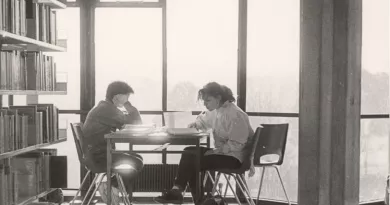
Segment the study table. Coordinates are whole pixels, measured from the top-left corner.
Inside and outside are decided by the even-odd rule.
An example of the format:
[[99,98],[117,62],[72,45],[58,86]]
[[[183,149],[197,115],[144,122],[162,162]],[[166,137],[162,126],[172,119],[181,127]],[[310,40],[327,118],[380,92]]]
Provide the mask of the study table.
[[[134,145],[166,145],[167,143],[170,145],[190,145],[195,146],[199,148],[203,139],[207,139],[206,147],[210,147],[210,134],[206,132],[197,133],[173,134],[169,134],[168,132],[156,129],[155,130],[148,132],[137,133],[133,131],[126,130],[122,130],[111,133],[104,135],[107,143],[107,176],[111,176],[113,171],[112,168],[112,153],[119,152],[130,152],[128,151],[118,151],[114,150],[112,144],[115,143],[129,143],[131,148]],[[196,176],[196,187],[198,187],[195,191],[196,197],[194,198],[199,199],[200,195],[200,187],[201,183],[200,170],[200,159],[201,153],[197,151],[196,156],[197,165],[196,168],[198,174]],[[111,177],[107,177],[107,193],[111,193]],[[107,194],[107,204],[111,204],[111,194]],[[142,151],[136,150],[137,151],[130,150],[131,152],[138,153],[142,153]],[[162,150],[153,150],[157,153],[162,153]],[[152,153],[154,151],[148,151],[148,153]]]

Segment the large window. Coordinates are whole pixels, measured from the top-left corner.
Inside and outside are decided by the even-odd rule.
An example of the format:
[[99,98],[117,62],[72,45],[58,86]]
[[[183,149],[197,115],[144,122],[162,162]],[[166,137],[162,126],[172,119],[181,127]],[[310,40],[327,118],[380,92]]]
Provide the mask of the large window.
[[298,113],[299,82],[299,46],[300,0],[279,1],[271,0],[248,0],[248,24],[247,47],[247,111],[254,112],[289,112]]
[[[262,0],[248,0],[248,24],[247,47],[247,90],[246,111],[253,112],[298,113],[299,107],[299,35],[300,3],[298,0],[286,1]],[[284,162],[280,170],[289,196],[291,201],[297,201],[298,185],[298,118],[262,117],[250,117],[251,123],[254,129],[262,123],[289,123],[289,128]],[[261,194],[261,198],[270,199],[285,200],[284,194],[276,173],[274,169],[267,169]],[[253,196],[257,196],[261,169],[257,169],[255,177],[247,180]]]
[[362,105],[361,114],[384,114],[389,113],[389,53],[389,1],[385,0],[377,0],[373,1],[367,0],[363,0],[363,16],[362,51],[362,90],[361,97]]
[[369,201],[374,200],[383,199],[384,192],[386,185],[386,177],[388,173],[388,157],[389,141],[388,136],[389,132],[388,119],[362,119],[361,122],[361,129],[360,148],[361,152],[360,157],[360,201]]
[[[363,0],[363,4],[362,63],[362,71],[361,110],[362,114],[389,114],[389,23],[389,0]],[[360,146],[361,150],[360,161],[360,201],[367,201],[383,199],[383,195],[386,185],[386,178],[388,173],[389,157],[388,159],[389,145],[389,126],[388,119],[363,119],[361,122],[361,131]]]
[[211,81],[215,81],[226,85],[232,89],[233,93],[236,93],[237,81],[237,64],[238,20],[238,0],[167,0],[167,27],[168,61],[168,103],[167,101],[168,110],[200,110],[204,109],[202,105],[198,104],[196,100],[198,90],[207,83]]
[[135,94],[130,97],[130,102],[140,110],[162,110],[162,10],[158,8],[96,8],[96,14],[95,26],[96,40],[96,102],[105,99],[106,88],[110,82],[117,80],[125,81],[134,89]]

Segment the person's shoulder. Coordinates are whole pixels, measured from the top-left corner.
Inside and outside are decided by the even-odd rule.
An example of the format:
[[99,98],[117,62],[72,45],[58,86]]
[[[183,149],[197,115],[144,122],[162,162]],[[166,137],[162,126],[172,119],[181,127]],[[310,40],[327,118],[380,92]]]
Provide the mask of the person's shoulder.
[[229,116],[227,117],[231,119],[234,118],[247,118],[248,116],[244,111],[235,104],[231,102],[229,102],[224,104],[224,115]]
[[94,110],[92,111],[98,112],[110,110],[115,110],[117,109],[113,104],[106,101],[101,101],[90,111]]

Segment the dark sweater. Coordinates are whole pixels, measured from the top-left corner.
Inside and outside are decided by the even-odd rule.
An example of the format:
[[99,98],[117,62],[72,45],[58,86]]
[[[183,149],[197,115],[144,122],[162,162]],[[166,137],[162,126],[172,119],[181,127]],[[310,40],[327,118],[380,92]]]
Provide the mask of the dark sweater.
[[129,103],[125,104],[125,107],[128,113],[129,114],[125,114],[116,107],[113,103],[106,101],[100,101],[88,114],[85,122],[83,128],[84,139],[83,140],[83,148],[84,152],[89,152],[88,156],[94,158],[93,161],[102,159],[102,157],[105,158],[106,150],[106,140],[104,139],[104,135],[112,132],[117,129],[121,129],[124,124],[141,124],[142,122],[140,116],[139,111]]

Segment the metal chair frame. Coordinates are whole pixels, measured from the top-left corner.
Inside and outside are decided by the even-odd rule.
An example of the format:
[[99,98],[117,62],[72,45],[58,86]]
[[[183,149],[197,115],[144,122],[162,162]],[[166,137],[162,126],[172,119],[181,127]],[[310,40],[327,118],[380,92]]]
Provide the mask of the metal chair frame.
[[[72,128],[73,136],[75,141],[76,149],[78,153],[80,164],[84,165],[84,166],[87,170],[87,172],[82,181],[79,188],[76,193],[76,194],[70,202],[69,205],[74,205],[74,202],[77,197],[81,191],[81,189],[90,175],[93,174],[89,168],[87,167],[85,163],[86,159],[84,153],[82,149],[82,143],[80,138],[81,137],[77,135],[77,132],[76,127],[78,127],[78,132],[81,132],[82,123],[70,123]],[[92,188],[96,183],[96,185],[86,205],[89,205],[94,197],[104,177],[106,177],[106,173],[96,173],[93,175],[95,175],[92,182],[88,188],[87,192],[85,196],[82,200],[82,204],[84,204],[88,198],[89,194],[92,190]],[[131,203],[125,188],[124,183],[121,176],[117,173],[114,174],[118,182],[119,187],[119,191],[121,192],[125,205],[131,205]]]
[[246,182],[245,181],[245,174],[229,173],[225,173],[217,170],[216,180],[214,181],[209,171],[206,171],[206,175],[202,185],[205,185],[208,178],[214,183],[212,194],[214,195],[216,191],[222,196],[219,190],[216,189],[221,173],[227,181],[227,185],[223,196],[226,196],[228,186],[236,198],[238,204],[241,205],[241,203],[237,195],[234,190],[233,186],[230,183],[230,178],[233,177],[242,193],[246,194],[245,200],[246,200],[248,204],[252,205],[256,205],[259,201],[261,191],[263,183],[264,175],[267,168],[274,168],[276,171],[286,198],[289,205],[291,205],[289,198],[282,179],[280,173],[279,167],[283,161],[284,153],[286,142],[288,128],[288,124],[273,124],[275,125],[267,124],[262,124],[261,127],[258,127],[254,136],[254,142],[252,145],[252,152],[250,158],[253,164],[254,154],[258,155],[257,151],[258,147],[259,139],[261,136],[261,130],[268,126],[279,126],[277,125],[287,126],[284,135],[283,147],[281,149],[280,158],[278,162],[267,165],[268,164],[254,164],[255,167],[263,167],[262,172],[260,177],[260,181],[259,188],[256,200],[256,204],[253,200]]

